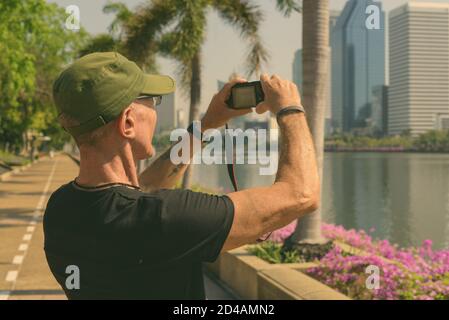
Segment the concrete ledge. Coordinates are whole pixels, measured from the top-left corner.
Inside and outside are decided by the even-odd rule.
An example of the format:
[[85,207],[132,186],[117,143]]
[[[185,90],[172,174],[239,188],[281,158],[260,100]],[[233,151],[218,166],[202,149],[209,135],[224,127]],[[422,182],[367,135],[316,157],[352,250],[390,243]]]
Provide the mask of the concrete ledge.
[[206,264],[206,268],[213,273],[243,299],[255,300],[262,299],[303,300],[348,300],[349,298],[303,273],[301,271],[318,265],[314,263],[271,264],[251,254],[246,250],[247,246],[244,246],[220,255],[216,262],[210,264]]
[[348,297],[338,292],[316,280],[296,270],[286,267],[279,266],[281,267],[261,271],[258,276],[259,299],[284,300],[350,300]]
[[255,256],[250,254],[244,246],[233,250],[224,254],[220,257],[219,274],[219,278],[235,291],[240,296],[245,299],[251,299],[255,300],[258,299],[258,281],[257,276],[258,272],[271,268],[274,266]]
[[1,174],[0,175],[0,181],[6,181],[10,179],[12,175],[13,175],[20,172],[25,170],[31,166],[31,164],[26,164],[26,165],[15,167],[10,171],[5,172]]

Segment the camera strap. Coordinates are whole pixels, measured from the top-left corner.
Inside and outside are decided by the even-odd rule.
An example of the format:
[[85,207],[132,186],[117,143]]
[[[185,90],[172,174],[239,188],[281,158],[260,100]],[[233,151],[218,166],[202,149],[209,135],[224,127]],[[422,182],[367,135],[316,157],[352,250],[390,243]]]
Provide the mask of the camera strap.
[[[228,174],[234,189],[234,191],[238,191],[238,187],[236,178],[235,173],[234,157],[235,151],[234,137],[230,135],[229,134],[229,138],[232,139],[232,148],[229,159],[228,157],[227,160],[227,168]],[[226,134],[227,134],[229,127],[228,128],[228,123],[225,124]]]
[[[232,149],[230,150],[230,154],[226,154],[226,158],[227,160],[226,162],[228,174],[234,189],[234,191],[238,191],[237,179],[235,173],[235,165],[234,161],[235,157],[235,148],[234,137],[230,134],[228,134],[228,123],[226,123],[225,126],[225,132],[228,139],[231,139],[232,143]],[[269,232],[265,238],[260,238],[255,241],[259,242],[262,242],[267,240],[270,236],[272,232]],[[227,148],[225,148],[225,152],[229,152]]]

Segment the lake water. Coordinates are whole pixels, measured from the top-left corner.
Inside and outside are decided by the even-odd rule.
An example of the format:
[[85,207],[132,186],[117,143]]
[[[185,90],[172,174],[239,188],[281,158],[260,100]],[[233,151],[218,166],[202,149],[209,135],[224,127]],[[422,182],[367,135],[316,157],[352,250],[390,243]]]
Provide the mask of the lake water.
[[[367,231],[374,227],[373,237],[387,239],[402,246],[419,245],[426,239],[432,239],[435,248],[449,248],[449,154],[388,153],[325,153],[322,193],[322,213],[324,221],[341,225],[347,228],[363,229]],[[226,192],[232,190],[225,165],[209,165],[199,164],[194,166],[193,181],[207,188]],[[240,189],[272,184],[275,175],[259,175],[259,164],[236,165],[236,174]]]

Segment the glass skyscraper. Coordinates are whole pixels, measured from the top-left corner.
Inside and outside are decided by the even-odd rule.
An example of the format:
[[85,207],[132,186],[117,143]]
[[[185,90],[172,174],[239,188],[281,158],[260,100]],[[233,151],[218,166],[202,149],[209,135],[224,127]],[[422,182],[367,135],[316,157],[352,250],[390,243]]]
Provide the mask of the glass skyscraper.
[[[366,127],[367,121],[371,116],[372,94],[374,88],[385,84],[385,16],[380,2],[369,0],[349,0],[346,4],[331,33],[331,43],[332,57],[331,62],[332,90],[332,124],[334,131],[349,132],[356,128]],[[367,8],[373,5],[379,9],[379,29],[369,29],[365,23],[372,13],[367,13]]]

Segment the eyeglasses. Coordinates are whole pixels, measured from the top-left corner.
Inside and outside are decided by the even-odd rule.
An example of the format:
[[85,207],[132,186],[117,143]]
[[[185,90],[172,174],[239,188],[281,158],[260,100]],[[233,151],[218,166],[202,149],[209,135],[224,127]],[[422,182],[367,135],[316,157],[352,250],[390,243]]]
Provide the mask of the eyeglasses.
[[153,101],[153,105],[156,106],[160,105],[162,100],[162,96],[158,95],[159,96],[147,95],[142,95],[136,98],[137,99],[147,99],[151,98]]

